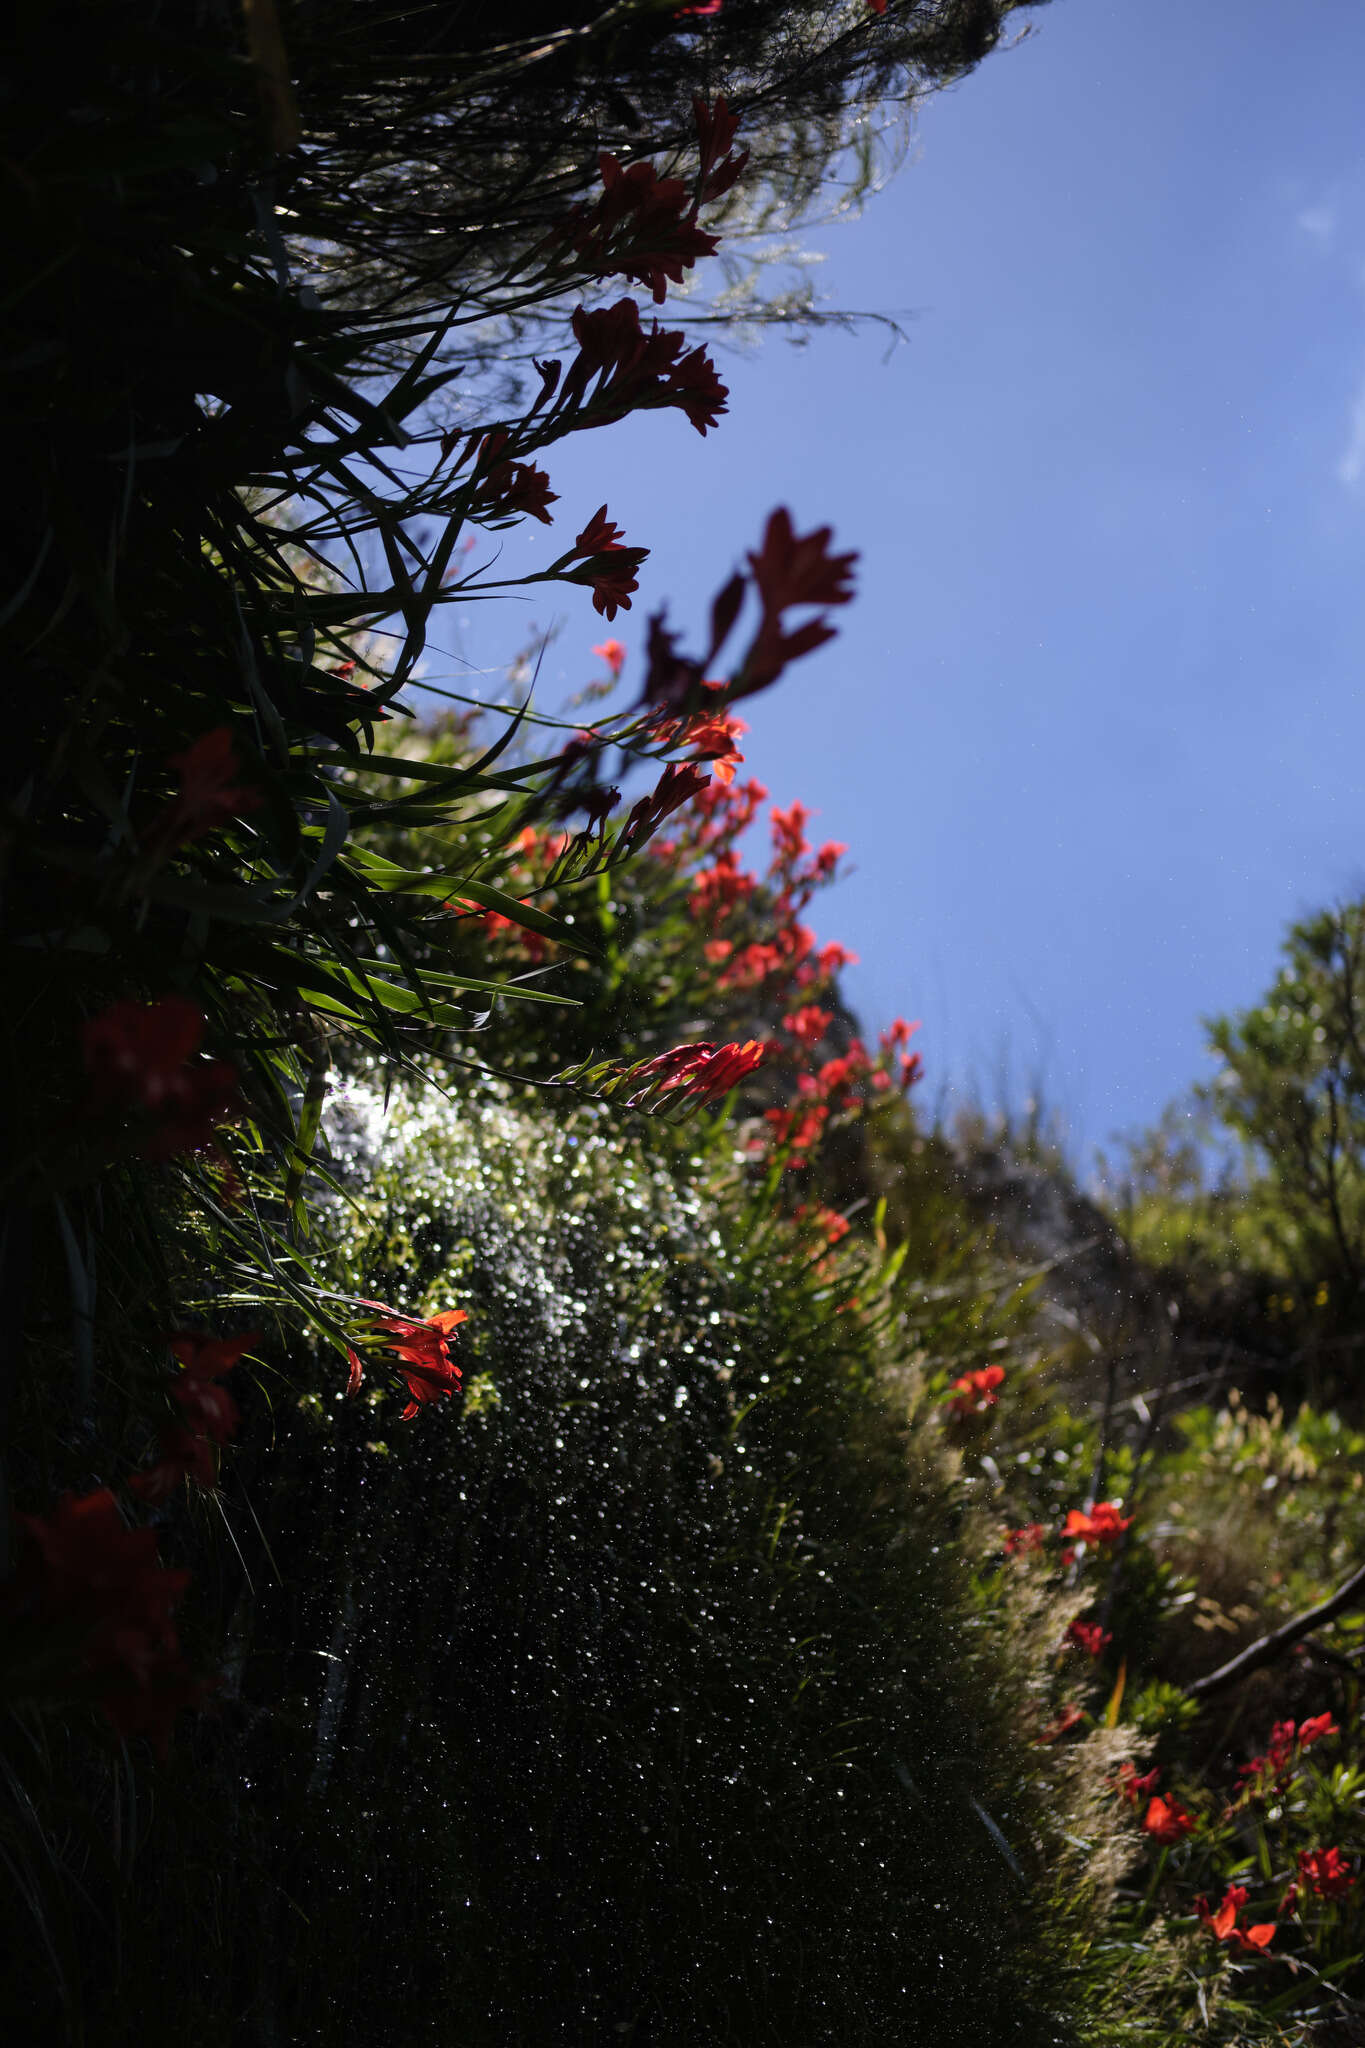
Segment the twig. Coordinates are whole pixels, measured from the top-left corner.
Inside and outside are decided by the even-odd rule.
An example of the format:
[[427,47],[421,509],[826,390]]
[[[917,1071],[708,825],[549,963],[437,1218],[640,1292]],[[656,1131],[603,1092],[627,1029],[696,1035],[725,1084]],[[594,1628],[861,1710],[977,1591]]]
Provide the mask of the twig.
[[1187,1695],[1194,1698],[1204,1698],[1273,1661],[1284,1651],[1359,1602],[1359,1597],[1365,1589],[1365,1566],[1361,1566],[1335,1593],[1322,1602],[1259,1639],[1225,1664],[1185,1688]]

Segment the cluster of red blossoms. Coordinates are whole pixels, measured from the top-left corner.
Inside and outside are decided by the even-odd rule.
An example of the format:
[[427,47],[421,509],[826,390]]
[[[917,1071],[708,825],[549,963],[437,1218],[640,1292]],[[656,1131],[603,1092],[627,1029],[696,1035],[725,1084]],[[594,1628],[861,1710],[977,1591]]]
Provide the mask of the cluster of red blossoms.
[[86,1023],[81,1036],[89,1087],[86,1109],[96,1115],[133,1115],[141,1131],[139,1149],[146,1158],[163,1159],[209,1146],[217,1126],[241,1110],[238,1075],[228,1062],[199,1057],[207,1026],[203,1013],[184,997],[170,996],[148,1005],[125,999]]
[[604,642],[593,646],[591,652],[601,658],[607,666],[613,681],[618,681],[624,667],[627,651],[623,643],[612,637]]
[[1273,1724],[1267,1751],[1254,1757],[1239,1769],[1243,1798],[1262,1798],[1272,1789],[1282,1792],[1300,1755],[1318,1741],[1340,1732],[1330,1712],[1306,1718],[1300,1725],[1290,1718]]
[[1112,1639],[1111,1633],[1104,1630],[1099,1623],[1091,1623],[1078,1619],[1070,1624],[1066,1632],[1066,1643],[1080,1649],[1093,1658],[1098,1658]]
[[[0,1596],[0,1613],[10,1637],[7,1647],[24,1686],[38,1694],[92,1701],[122,1737],[146,1733],[163,1756],[178,1711],[201,1704],[214,1685],[195,1676],[184,1661],[172,1619],[191,1574],[161,1568],[155,1529],[129,1529],[109,1488],[78,1497],[66,1493],[50,1516],[16,1516],[25,1543],[17,1571]],[[235,1402],[220,1382],[259,1338],[259,1332],[226,1339],[183,1330],[166,1339],[182,1370],[168,1390],[182,1417],[159,1430],[157,1462],[128,1478],[127,1493],[148,1506],[161,1505],[188,1480],[209,1492],[217,1485],[215,1449],[231,1441],[240,1420]]]
[[143,845],[156,854],[197,839],[262,805],[261,791],[243,780],[232,729],[224,724],[204,734],[183,752],[170,758],[168,764],[178,774],[180,789],[144,835]]
[[127,1490],[148,1505],[160,1504],[189,1479],[208,1492],[218,1484],[214,1449],[232,1441],[240,1416],[232,1396],[218,1382],[237,1365],[244,1353],[260,1340],[259,1331],[229,1339],[208,1338],[192,1332],[174,1333],[167,1342],[184,1369],[169,1391],[184,1420],[165,1424],[159,1432],[159,1461],[130,1479]]
[[889,1076],[874,1066],[861,1042],[854,1038],[847,1053],[823,1062],[815,1071],[798,1074],[796,1102],[789,1107],[772,1107],[764,1112],[768,1148],[781,1155],[785,1171],[796,1171],[805,1167],[834,1115],[855,1110],[863,1100],[861,1089],[864,1083],[876,1088],[889,1086]]
[[1131,1760],[1120,1765],[1113,1789],[1131,1807],[1136,1809],[1153,1794],[1161,1776],[1160,1767],[1155,1767],[1140,1776]]
[[649,288],[655,303],[664,303],[668,283],[682,284],[684,272],[719,246],[717,238],[699,229],[698,207],[722,196],[739,178],[748,160],[748,151],[730,153],[739,123],[721,96],[712,107],[698,97],[693,103],[700,157],[698,178],[693,192],[677,177],[661,177],[648,159],[624,167],[612,153],[598,155],[603,190],[595,201],[576,206],[552,235],[550,248],[572,250],[576,268],[585,267],[601,276],[622,276]]
[[1087,1545],[1107,1546],[1117,1541],[1131,1525],[1133,1517],[1122,1517],[1119,1502],[1098,1502],[1088,1510],[1069,1510],[1062,1531],[1063,1538]]
[[1354,1886],[1357,1876],[1338,1846],[1299,1852],[1297,1860],[1300,1882],[1317,1896],[1330,1900],[1344,1897]]
[[[1199,1920],[1215,1938],[1241,1957],[1266,1954],[1278,1929],[1278,1920],[1242,1925],[1238,1918],[1249,1897],[1246,1887],[1238,1884],[1227,1885],[1220,1906],[1215,1910],[1204,1895],[1196,1896],[1195,1907]],[[1356,1883],[1356,1875],[1338,1846],[1299,1852],[1297,1859],[1298,1881],[1288,1885],[1277,1908],[1282,1917],[1297,1911],[1301,1888],[1318,1898],[1332,1900],[1344,1898]]]
[[1263,1953],[1269,1946],[1277,1930],[1277,1922],[1259,1923],[1244,1927],[1238,1924],[1238,1914],[1247,1901],[1248,1893],[1244,1886],[1228,1885],[1219,1908],[1211,1911],[1207,1898],[1201,1894],[1195,1899],[1196,1910],[1201,1921],[1216,1938],[1236,1954],[1245,1955]]
[[[792,1043],[784,1056],[801,1063],[824,1041],[835,1014],[815,999],[855,956],[836,942],[821,948],[800,917],[814,892],[834,880],[845,846],[833,840],[813,850],[805,834],[810,812],[800,802],[771,812],[772,859],[762,877],[743,867],[736,842],[769,794],[756,780],[740,785],[731,774],[695,794],[682,836],[655,844],[658,858],[692,870],[688,896],[691,917],[709,934],[703,945],[704,958],[716,969],[718,990],[760,993],[768,1000],[795,1000],[782,1025]],[[880,1056],[874,1058],[856,1037],[841,1054],[799,1072],[795,1101],[766,1111],[767,1147],[781,1152],[788,1170],[803,1168],[833,1116],[854,1107],[866,1090],[883,1091],[892,1085],[891,1067],[899,1058],[901,1086],[910,1087],[921,1075],[921,1061],[902,1052],[917,1025],[898,1019],[882,1036]],[[693,737],[732,749],[741,722],[713,716],[690,729]],[[768,927],[763,937],[751,936],[759,916]]]
[[[1141,1776],[1131,1762],[1123,1763],[1113,1784],[1114,1792],[1140,1816],[1139,1827],[1160,1848],[1172,1848],[1199,1830],[1202,1822],[1173,1796],[1157,1793],[1161,1770],[1154,1767]],[[1255,1758],[1242,1774],[1258,1792],[1272,1781],[1283,1794],[1297,1760],[1316,1742],[1340,1732],[1329,1712],[1310,1717],[1296,1727],[1292,1720],[1276,1723],[1266,1755]],[[1194,1899],[1195,1914],[1211,1935],[1238,1957],[1253,1957],[1268,1952],[1280,1920],[1245,1923],[1240,1917],[1249,1897],[1245,1885],[1230,1883],[1216,1909],[1203,1894]],[[1301,1891],[1327,1901],[1344,1898],[1354,1887],[1358,1876],[1339,1847],[1327,1846],[1298,1852],[1296,1879],[1285,1888],[1276,1910],[1280,1919],[1297,1911]],[[1238,1802],[1226,1808],[1220,1827],[1238,1812]]]
[[[824,609],[851,601],[854,554],[830,555],[831,528],[825,527],[798,536],[787,509],[779,507],[770,515],[759,552],[746,555],[750,573],[736,572],[713,598],[708,645],[700,660],[680,653],[677,635],[666,628],[664,611],[650,617],[647,639],[647,672],[639,703],[670,715],[698,709],[707,691],[723,690],[726,704],[772,686],[788,663],[826,644],[835,634]],[[711,677],[712,667],[736,624],[750,585],[760,604],[760,616],[748,648],[727,682],[718,685]],[[791,609],[820,608],[813,619],[789,629],[784,615]]]
[[590,584],[594,608],[611,622],[619,609],[629,609],[631,597],[638,587],[637,572],[650,550],[624,545],[622,529],[609,519],[605,502],[575,539],[573,548],[563,561],[577,564],[562,571],[566,580]]
[[15,1516],[24,1541],[18,1566],[0,1599],[13,1666],[37,1695],[90,1700],[122,1738],[145,1732],[163,1756],[178,1711],[201,1704],[212,1684],[194,1676],[182,1657],[172,1617],[191,1574],[160,1567],[156,1530],[128,1528],[111,1490],[101,1489],[81,1497],[64,1494],[50,1516]]
[[[1097,1502],[1089,1510],[1068,1510],[1060,1535],[1067,1545],[1060,1553],[1062,1563],[1069,1564],[1075,1560],[1076,1550],[1070,1545],[1105,1547],[1118,1541],[1135,1519],[1131,1516],[1123,1516],[1118,1502]],[[1050,1534],[1042,1523],[1034,1522],[1012,1530],[1006,1529],[1001,1537],[1006,1556],[1014,1556],[1043,1550]]]
[[818,1234],[826,1249],[831,1249],[849,1233],[851,1226],[846,1217],[827,1207],[812,1208],[806,1204],[801,1204],[793,1211],[793,1221],[807,1226]]
[[[462,1385],[462,1370],[450,1354],[450,1340],[458,1327],[469,1318],[466,1310],[447,1310],[427,1319],[409,1317],[379,1302],[366,1300],[364,1305],[380,1312],[372,1319],[371,1328],[397,1362],[410,1398],[401,1415],[405,1421],[414,1418],[422,1405],[452,1397]],[[348,1395],[357,1393],[363,1381],[363,1365],[359,1355],[353,1348],[348,1351]]]
[[703,437],[727,409],[728,394],[704,346],[689,347],[683,331],[661,331],[656,320],[645,330],[635,301],[627,298],[610,307],[588,310],[580,305],[570,323],[579,350],[566,373],[556,359],[537,365],[543,385],[532,412],[546,406],[545,422],[558,422],[572,412],[579,428],[608,425],[639,409],[678,408]]
[[696,1104],[720,1100],[764,1062],[769,1048],[755,1039],[746,1042],[718,1045],[704,1041],[672,1049],[635,1065],[626,1078],[634,1091],[627,1099],[627,1106],[636,1106],[649,1098],[666,1095]]
[[559,500],[546,473],[533,464],[512,460],[508,452],[514,443],[507,429],[477,430],[465,435],[457,430],[441,436],[442,456],[456,455],[452,468],[455,473],[473,460],[463,516],[479,525],[495,528],[529,516],[547,525],[553,523],[548,507]]
[[1162,1846],[1173,1846],[1195,1831],[1199,1824],[1197,1818],[1182,1807],[1176,1799],[1156,1796],[1150,1800],[1140,1825],[1142,1829],[1153,1841]]
[[946,1402],[950,1413],[961,1419],[982,1415],[998,1403],[998,1390],[1006,1377],[1004,1369],[999,1364],[971,1370],[957,1379]]
[[[742,867],[736,843],[767,796],[766,788],[754,781],[739,786],[732,780],[697,797],[691,829],[683,841],[658,848],[664,858],[681,853],[699,862],[688,889],[691,916],[710,933],[704,948],[706,959],[720,969],[718,987],[777,994],[787,990],[798,996],[814,996],[853,956],[840,946],[817,949],[814,935],[799,919],[815,891],[833,881],[844,846],[833,840],[813,851],[803,829],[811,813],[798,802],[785,811],[774,806],[770,821],[773,855],[763,879],[765,918],[773,920],[769,937],[744,941],[736,929],[738,919],[760,887],[760,878]],[[814,1046],[824,1034],[813,1030],[821,1012],[799,1002],[786,1026],[801,1043]]]

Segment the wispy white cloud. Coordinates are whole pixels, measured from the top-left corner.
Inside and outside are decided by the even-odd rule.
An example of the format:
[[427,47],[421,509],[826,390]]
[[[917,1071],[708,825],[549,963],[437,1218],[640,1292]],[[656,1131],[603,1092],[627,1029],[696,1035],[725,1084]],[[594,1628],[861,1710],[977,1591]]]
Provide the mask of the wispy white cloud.
[[1335,241],[1338,222],[1338,215],[1335,206],[1326,201],[1304,209],[1296,216],[1296,227],[1326,251],[1332,247]]
[[1349,488],[1355,488],[1365,476],[1365,377],[1362,378],[1349,409],[1347,439],[1337,464],[1337,475],[1341,483]]

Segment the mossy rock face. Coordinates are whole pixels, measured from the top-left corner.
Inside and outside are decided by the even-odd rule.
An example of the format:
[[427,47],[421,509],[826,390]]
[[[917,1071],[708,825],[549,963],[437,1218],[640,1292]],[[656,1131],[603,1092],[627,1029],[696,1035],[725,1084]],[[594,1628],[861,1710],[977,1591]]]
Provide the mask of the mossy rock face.
[[[278,1434],[253,1483],[274,1475],[272,1543],[315,1563],[303,1603],[259,1589],[245,1683],[247,1775],[270,1789],[261,1844],[270,1872],[236,1976],[249,2024],[287,2039],[525,2043],[921,2044],[1054,2043],[1067,2034],[1029,1995],[1042,1961],[1029,1891],[1008,1857],[1034,1857],[1025,1775],[1005,1733],[1002,1675],[970,1625],[946,1486],[921,1473],[876,1389],[876,1341],[804,1272],[787,1232],[746,1240],[734,1193],[700,1191],[718,1164],[651,1156],[587,1115],[550,1130],[499,1101],[381,1111],[363,1095],[336,1125],[356,1161],[363,1216],[336,1211],[338,1284],[429,1312],[458,1303],[470,1402],[396,1423],[388,1394],[317,1406]],[[270,1884],[298,1911],[268,1911]]]

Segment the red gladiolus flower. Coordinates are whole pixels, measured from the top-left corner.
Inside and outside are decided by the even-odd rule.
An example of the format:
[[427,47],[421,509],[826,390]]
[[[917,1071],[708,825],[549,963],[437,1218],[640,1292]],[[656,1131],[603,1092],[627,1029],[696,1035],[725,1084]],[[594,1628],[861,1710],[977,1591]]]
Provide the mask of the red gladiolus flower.
[[998,1403],[998,1390],[1006,1377],[1004,1367],[994,1365],[971,1371],[959,1377],[953,1384],[953,1390],[946,1403],[952,1414],[961,1417],[978,1416]]
[[588,556],[620,548],[623,540],[623,530],[606,516],[608,509],[605,502],[592,517],[585,527],[575,538],[573,554]]
[[[736,154],[729,154],[738,128],[738,117],[732,114],[723,96],[719,96],[710,108],[700,96],[693,99],[693,111],[697,129],[700,160],[700,198],[705,204],[720,196],[736,182],[748,161],[750,152],[746,149]],[[701,14],[719,13],[723,0],[708,0],[708,5],[683,11]]]
[[187,1378],[172,1389],[172,1397],[182,1408],[188,1424],[200,1434],[219,1444],[229,1442],[236,1431],[240,1415],[235,1403],[228,1391],[212,1382]]
[[694,876],[690,891],[690,907],[695,921],[709,923],[724,916],[739,903],[751,896],[756,885],[753,877],[740,868],[738,855],[732,846],[720,850],[712,867],[700,871]]
[[1069,1510],[1062,1532],[1064,1538],[1102,1545],[1117,1541],[1120,1535],[1131,1525],[1133,1517],[1121,1517],[1118,1503],[1099,1502],[1089,1511]]
[[1286,1770],[1293,1758],[1295,1743],[1295,1722],[1291,1719],[1278,1721],[1273,1725],[1268,1750],[1268,1758],[1271,1768],[1277,1775]]
[[833,1013],[822,1009],[815,1005],[805,1005],[782,1019],[784,1028],[804,1046],[813,1047],[823,1039],[833,1018]]
[[612,638],[604,642],[593,646],[591,652],[601,658],[608,667],[614,680],[619,680],[626,658],[627,649],[619,640]]
[[1237,1912],[1246,1901],[1248,1895],[1244,1886],[1232,1885],[1226,1889],[1223,1901],[1216,1913],[1211,1911],[1206,1897],[1201,1894],[1195,1900],[1196,1910],[1201,1921],[1222,1940],[1234,1925]]
[[630,597],[638,587],[636,572],[650,550],[622,545],[622,529],[607,518],[607,507],[604,503],[576,538],[570,557],[586,557],[581,566],[564,571],[567,580],[589,583],[593,588],[593,607],[611,621],[619,608],[630,609]]
[[587,253],[592,262],[594,238],[601,250],[593,264],[600,275],[621,275],[648,287],[656,304],[665,302],[668,281],[681,285],[685,271],[717,250],[720,239],[697,226],[696,209],[680,179],[659,177],[652,163],[640,161],[625,168],[608,152],[598,157],[604,190],[597,209],[598,221],[588,234]]
[[1067,1702],[1055,1719],[1036,1738],[1036,1746],[1048,1745],[1068,1733],[1086,1718],[1084,1711],[1076,1702]]
[[187,1478],[210,1492],[218,1480],[211,1445],[228,1443],[235,1434],[240,1415],[232,1396],[215,1382],[238,1364],[243,1354],[261,1339],[256,1330],[239,1338],[213,1338],[194,1332],[175,1332],[166,1341],[185,1370],[169,1392],[184,1413],[188,1427],[166,1424],[159,1433],[161,1457],[158,1463],[128,1480],[128,1491],[150,1505],[167,1500]]
[[1245,1781],[1245,1790],[1249,1797],[1262,1797],[1272,1785],[1282,1790],[1288,1782],[1297,1747],[1295,1722],[1290,1719],[1276,1722],[1272,1728],[1267,1752],[1254,1757],[1239,1769],[1239,1777]]
[[642,847],[667,817],[709,786],[710,780],[694,762],[668,764],[653,792],[637,801],[629,814],[621,835],[621,844],[636,852]]
[[1300,1747],[1306,1749],[1318,1740],[1339,1734],[1340,1730],[1329,1711],[1306,1719],[1299,1725],[1298,1736]]
[[648,287],[657,304],[664,301],[669,280],[680,285],[685,271],[719,248],[718,239],[697,226],[698,202],[677,177],[660,177],[652,163],[644,158],[625,168],[611,152],[602,152],[597,159],[603,188],[596,202],[575,206],[551,238],[549,246],[565,243],[575,251],[579,265],[601,276],[621,275]]
[[245,812],[259,808],[264,798],[259,790],[238,780],[241,772],[233,729],[225,724],[208,731],[183,752],[170,758],[169,764],[180,777],[180,790],[153,827],[148,839],[164,847],[187,843],[227,824]]
[[1316,1896],[1331,1899],[1344,1897],[1355,1884],[1355,1875],[1338,1846],[1329,1848],[1300,1852],[1297,1859],[1300,1879]]
[[24,1631],[47,1630],[71,1640],[71,1688],[92,1698],[118,1733],[128,1736],[145,1731],[162,1756],[178,1709],[200,1703],[210,1686],[194,1678],[182,1660],[171,1616],[189,1581],[188,1572],[163,1570],[158,1562],[156,1531],[128,1529],[108,1488],[80,1498],[65,1494],[50,1517],[16,1516],[29,1546],[4,1594],[5,1617]]
[[160,1159],[210,1144],[216,1126],[240,1109],[238,1077],[228,1062],[197,1058],[206,1027],[204,1015],[184,998],[171,996],[149,1006],[130,1001],[118,1002],[83,1027],[84,1062],[91,1081],[90,1107],[97,1111],[140,1111],[156,1120],[140,1148],[146,1157]]
[[852,598],[851,575],[856,553],[833,557],[826,552],[832,529],[823,527],[805,536],[796,536],[787,509],[779,508],[770,516],[760,552],[747,557],[763,607],[761,625],[745,659],[739,693],[745,694],[773,683],[789,663],[835,638],[835,630],[822,615],[789,633],[784,629],[783,612],[794,606],[828,606],[846,603]]
[[719,1099],[761,1065],[768,1054],[766,1045],[756,1040],[718,1046],[705,1041],[672,1049],[641,1064],[632,1072],[632,1080],[646,1084],[629,1098],[628,1106],[633,1106],[653,1089],[701,1102]]
[[1076,1620],[1069,1625],[1066,1637],[1067,1642],[1081,1649],[1092,1658],[1098,1658],[1107,1644],[1113,1639],[1111,1633],[1103,1630],[1099,1624]]
[[1234,1953],[1253,1955],[1263,1953],[1267,1950],[1277,1931],[1276,1922],[1270,1922],[1241,1927],[1233,1927],[1226,1938]]
[[[450,1356],[449,1343],[455,1329],[468,1319],[468,1311],[448,1310],[428,1319],[411,1318],[389,1310],[381,1303],[367,1301],[365,1305],[383,1311],[373,1322],[373,1329],[387,1340],[387,1347],[400,1362],[400,1373],[411,1397],[401,1416],[406,1421],[417,1415],[420,1405],[451,1397],[462,1384],[462,1370]],[[348,1388],[353,1391],[359,1382],[353,1363]]]
[[551,490],[549,476],[535,465],[506,461],[494,467],[487,476],[483,495],[471,510],[469,516],[486,525],[506,523],[517,517],[531,517],[547,525],[554,523],[548,507],[558,500],[558,494]]
[[694,722],[686,730],[683,743],[695,749],[699,758],[711,764],[718,783],[728,785],[734,781],[736,768],[745,758],[735,745],[735,740],[750,729],[745,721],[717,714]]
[[578,423],[583,426],[603,426],[638,408],[678,406],[703,436],[726,409],[728,394],[703,346],[687,351],[687,337],[681,332],[662,332],[655,321],[647,333],[642,327],[636,302],[627,298],[613,306],[590,311],[580,306],[570,320],[580,351],[561,384],[551,414],[583,407],[587,416]]
[[261,1331],[251,1331],[240,1337],[228,1338],[212,1338],[196,1332],[180,1331],[171,1334],[166,1340],[174,1356],[179,1360],[188,1376],[197,1380],[213,1380],[223,1376],[237,1365],[244,1354],[261,1341]]
[[675,403],[686,415],[693,426],[704,436],[708,429],[716,425],[721,414],[728,410],[728,388],[721,383],[712,361],[704,348],[699,346],[682,356],[673,372],[666,401]]
[[1248,1896],[1245,1886],[1231,1885],[1227,1889],[1220,1907],[1215,1911],[1210,1910],[1207,1899],[1201,1895],[1195,1902],[1200,1919],[1218,1939],[1238,1954],[1251,1955],[1262,1953],[1267,1949],[1277,1930],[1274,1921],[1241,1928],[1237,1923],[1237,1916]]
[[1003,1545],[1006,1556],[1011,1556],[1040,1551],[1044,1548],[1047,1533],[1043,1524],[1035,1522],[1016,1529],[1004,1531]]
[[883,1051],[888,1053],[905,1047],[912,1036],[922,1028],[921,1021],[908,1022],[903,1017],[897,1017],[888,1028],[880,1034],[880,1043]]
[[1119,1766],[1119,1772],[1114,1784],[1114,1789],[1130,1806],[1135,1808],[1154,1791],[1160,1777],[1160,1767],[1154,1767],[1142,1776],[1138,1774],[1134,1765],[1128,1760]]
[[1198,1824],[1196,1819],[1180,1806],[1178,1802],[1157,1796],[1151,1800],[1141,1824],[1142,1830],[1163,1847],[1174,1845],[1195,1830]]
[[747,557],[765,612],[774,615],[795,605],[825,606],[845,604],[853,598],[852,575],[857,553],[831,557],[827,551],[833,529],[820,528],[805,536],[796,536],[788,510],[780,506],[770,515],[760,551]]
[[851,1226],[846,1218],[834,1210],[822,1207],[812,1213],[803,1203],[795,1212],[795,1221],[808,1221],[823,1237],[827,1247],[831,1248],[850,1232]]
[[769,1125],[774,1145],[787,1150],[785,1170],[796,1171],[807,1166],[809,1152],[818,1144],[830,1115],[829,1107],[823,1103],[806,1108],[789,1110],[770,1108],[764,1112],[764,1120]]
[[1268,1758],[1264,1754],[1253,1757],[1247,1764],[1239,1767],[1238,1776],[1247,1782],[1244,1789],[1247,1794],[1252,1796],[1259,1795],[1263,1789],[1262,1780],[1273,1775],[1270,1771]]
[[[127,1482],[127,1491],[148,1505],[159,1505],[176,1493],[187,1480],[191,1480],[207,1493],[216,1490],[218,1476],[211,1443],[207,1435],[188,1428],[167,1424],[157,1433],[161,1456],[154,1465],[131,1476]],[[236,1410],[232,1403],[232,1423],[235,1428]],[[226,1401],[230,1399],[220,1390],[214,1389]]]
[[[473,457],[473,471],[467,488],[466,517],[486,526],[506,526],[519,517],[530,516],[547,525],[553,523],[548,507],[559,498],[550,488],[548,475],[534,465],[511,460],[504,453],[513,443],[508,431],[500,429],[486,433],[476,430],[468,436],[454,466],[457,471]],[[463,435],[457,429],[441,438],[441,450],[444,457],[458,447]],[[458,572],[452,566],[443,580],[449,582]],[[465,544],[465,552],[475,545],[472,537]]]
[[772,841],[778,861],[789,864],[798,860],[810,849],[805,834],[805,826],[812,814],[808,807],[797,800],[786,811],[773,807],[770,820]]

